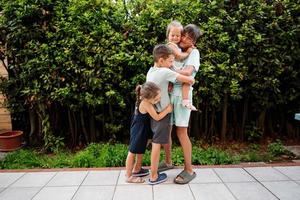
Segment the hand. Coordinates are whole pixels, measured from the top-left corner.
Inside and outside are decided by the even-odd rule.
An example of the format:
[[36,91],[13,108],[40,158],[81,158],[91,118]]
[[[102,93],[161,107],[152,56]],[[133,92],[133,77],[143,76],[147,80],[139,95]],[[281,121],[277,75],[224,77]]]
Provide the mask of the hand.
[[191,77],[190,78],[191,80],[190,85],[193,85],[195,83],[195,79]]
[[193,46],[191,47],[189,47],[186,52],[189,54],[190,54],[195,47]]
[[168,113],[171,113],[173,111],[173,107],[172,104],[169,104],[166,109]]

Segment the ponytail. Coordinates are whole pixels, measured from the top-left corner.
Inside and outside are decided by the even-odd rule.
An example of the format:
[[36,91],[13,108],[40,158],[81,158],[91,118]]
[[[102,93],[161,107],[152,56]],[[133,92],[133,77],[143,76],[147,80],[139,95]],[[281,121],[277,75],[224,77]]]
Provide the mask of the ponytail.
[[136,94],[136,106],[138,107],[141,101],[141,93],[142,85],[137,85],[135,90]]

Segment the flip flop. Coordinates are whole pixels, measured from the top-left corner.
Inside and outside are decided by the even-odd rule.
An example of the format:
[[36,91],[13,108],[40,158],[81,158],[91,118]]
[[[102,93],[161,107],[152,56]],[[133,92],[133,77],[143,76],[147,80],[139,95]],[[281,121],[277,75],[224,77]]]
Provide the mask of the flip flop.
[[[196,177],[196,173],[194,171],[193,174],[188,173],[188,172],[184,170],[179,174],[178,174],[174,180],[174,183],[179,184],[186,184],[188,183]],[[183,180],[177,180],[178,177],[182,179]]]
[[174,168],[174,165],[167,165],[163,160],[161,163],[160,161],[158,168],[158,172],[160,172],[172,169]]
[[126,182],[129,183],[143,183],[146,181],[140,177],[135,177],[131,176],[128,178],[126,178]]
[[154,185],[165,182],[167,179],[167,175],[164,173],[158,173],[158,178],[156,180],[152,181],[151,181],[149,177],[148,184],[153,185]]
[[135,177],[141,177],[149,175],[150,173],[148,169],[141,168],[139,172],[132,173],[132,176]]

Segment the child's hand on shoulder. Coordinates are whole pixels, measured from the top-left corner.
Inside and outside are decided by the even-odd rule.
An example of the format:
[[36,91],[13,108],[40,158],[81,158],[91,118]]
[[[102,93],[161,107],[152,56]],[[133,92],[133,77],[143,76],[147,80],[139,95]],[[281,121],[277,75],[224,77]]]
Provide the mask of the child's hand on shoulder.
[[166,109],[168,112],[169,113],[171,113],[173,111],[173,107],[172,104],[169,104]]
[[193,51],[194,48],[195,50],[195,46],[191,46],[193,47],[189,47],[186,52],[189,54]]

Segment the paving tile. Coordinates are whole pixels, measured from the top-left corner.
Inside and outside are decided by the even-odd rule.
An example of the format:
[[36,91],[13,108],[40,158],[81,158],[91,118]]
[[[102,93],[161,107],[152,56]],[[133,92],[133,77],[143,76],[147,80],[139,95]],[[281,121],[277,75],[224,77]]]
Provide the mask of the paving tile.
[[224,182],[248,182],[255,181],[255,179],[249,175],[246,171],[241,168],[215,168],[214,170],[220,177]]
[[4,190],[7,188],[0,188],[0,193]]
[[47,185],[48,186],[76,186],[81,184],[86,176],[88,172],[86,171],[70,171],[68,172],[57,172],[57,173],[51,180]]
[[299,200],[300,198],[300,185],[292,181],[280,181],[276,182],[260,182],[266,187],[275,195],[281,200]]
[[[116,188],[116,189],[113,200],[153,200],[152,187],[153,186],[148,185],[144,185],[133,184],[129,185],[118,185]],[[156,199],[154,200],[158,200],[160,199]]]
[[17,180],[19,178],[25,174],[23,173],[0,173],[0,187],[7,187]]
[[233,194],[240,200],[276,200],[277,198],[270,192],[258,182],[245,182],[243,183],[227,183],[227,185]]
[[274,181],[289,180],[289,178],[285,176],[278,171],[274,169],[271,167],[254,167],[252,168],[245,168],[246,172],[247,171],[258,180],[261,181]]
[[19,179],[14,183],[10,186],[13,187],[41,187],[47,184],[56,173],[57,172],[35,172],[31,173],[27,173]]
[[1,193],[0,194],[0,199],[3,200],[31,200],[34,195],[42,188],[38,187],[12,187],[7,189]]
[[112,199],[114,192],[115,186],[81,186],[76,193],[72,200],[105,200]]
[[157,200],[194,200],[193,195],[189,187],[189,185],[184,185],[166,184],[159,184],[161,185],[156,185],[153,187],[154,195],[154,199]]
[[197,169],[193,170],[195,171],[197,175],[196,178],[191,181],[190,184],[197,183],[216,183],[223,182],[220,179],[216,174],[213,169]]
[[120,173],[119,169],[118,171],[90,171],[84,180],[85,181],[81,184],[84,185],[116,185],[118,178],[120,174]]
[[174,178],[176,178],[176,176],[183,170],[181,169],[171,169],[173,170],[168,170],[160,173],[166,173],[168,178],[166,182],[162,183],[165,184],[173,184],[174,182]]
[[72,187],[45,187],[31,200],[71,200],[73,196],[78,188],[78,186],[74,186]]
[[226,187],[224,184],[220,183],[209,183],[205,184],[190,184],[190,187],[194,196],[196,200],[204,200],[202,199],[209,200],[235,200],[234,196],[231,193]]
[[287,167],[273,167],[278,170],[282,173],[289,177],[290,179],[295,180],[300,180],[300,166],[291,166]]
[[[125,170],[121,170],[120,173],[117,184],[120,185],[132,185],[132,183],[128,183],[124,180],[126,180],[125,174]],[[144,176],[146,177],[141,177],[146,181],[143,183],[139,183],[139,185],[147,185],[147,182],[149,178],[149,176]]]

